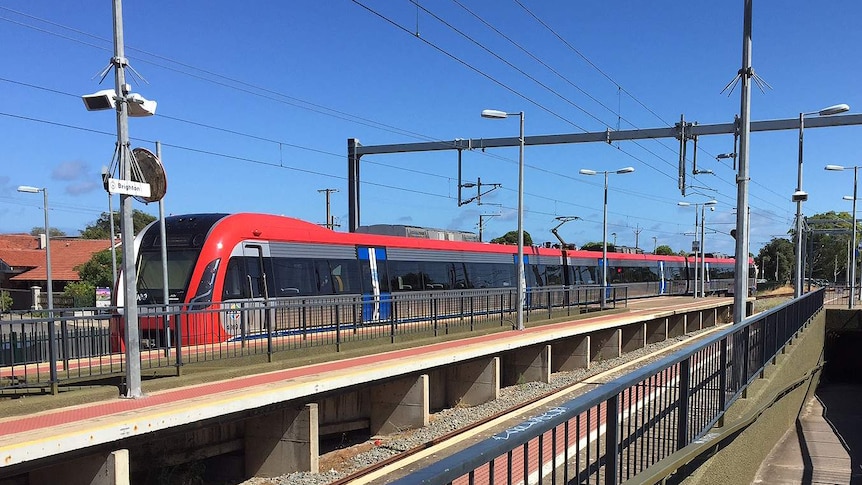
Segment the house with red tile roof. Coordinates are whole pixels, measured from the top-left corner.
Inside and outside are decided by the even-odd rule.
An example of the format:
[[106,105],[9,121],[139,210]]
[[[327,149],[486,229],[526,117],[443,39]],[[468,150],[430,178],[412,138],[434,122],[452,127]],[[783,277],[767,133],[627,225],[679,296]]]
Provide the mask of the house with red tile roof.
[[[14,300],[13,309],[28,309],[32,306],[31,287],[38,286],[43,291],[47,291],[47,270],[46,247],[44,234],[34,236],[27,234],[0,234],[0,289],[9,291]],[[52,288],[55,293],[62,292],[65,285],[71,282],[80,281],[80,277],[74,268],[90,260],[94,253],[110,248],[111,240],[84,239],[71,237],[51,237],[51,270]]]

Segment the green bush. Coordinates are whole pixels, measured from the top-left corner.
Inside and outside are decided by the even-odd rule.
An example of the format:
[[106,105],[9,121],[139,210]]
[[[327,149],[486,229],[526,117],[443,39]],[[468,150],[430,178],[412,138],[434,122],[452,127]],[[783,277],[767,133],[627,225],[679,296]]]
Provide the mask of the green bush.
[[8,291],[0,291],[0,312],[7,312],[11,310],[13,302],[13,299]]
[[73,282],[66,285],[64,292],[67,296],[71,296],[74,302],[73,307],[91,307],[95,306],[95,288],[91,283],[81,281],[83,282]]

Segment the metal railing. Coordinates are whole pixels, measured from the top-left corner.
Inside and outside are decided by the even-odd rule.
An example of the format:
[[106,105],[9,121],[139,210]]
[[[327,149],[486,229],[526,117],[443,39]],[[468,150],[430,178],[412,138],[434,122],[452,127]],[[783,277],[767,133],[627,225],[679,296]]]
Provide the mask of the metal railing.
[[[396,293],[384,298],[372,298],[360,295],[240,300],[199,308],[189,305],[139,305],[139,318],[142,370],[167,369],[178,375],[183,365],[230,358],[261,355],[272,361],[275,353],[325,347],[337,353],[347,344],[369,341],[393,343],[413,336],[430,337],[502,327],[514,328],[517,301],[515,288],[484,290],[446,290]],[[123,375],[125,371],[121,308],[87,308],[63,311],[17,314],[0,321],[0,391],[39,387],[56,393],[58,385]],[[529,289],[524,313],[526,322],[569,316],[599,309],[602,287],[547,287]],[[609,308],[627,304],[627,287],[607,288]],[[50,358],[52,340],[55,357]]]
[[471,484],[518,483],[594,483],[617,484],[629,479],[703,436],[722,419],[724,413],[790,340],[823,306],[824,290],[819,290],[729,327],[704,341],[590,391],[564,404],[482,441],[394,482],[398,485],[467,483]]

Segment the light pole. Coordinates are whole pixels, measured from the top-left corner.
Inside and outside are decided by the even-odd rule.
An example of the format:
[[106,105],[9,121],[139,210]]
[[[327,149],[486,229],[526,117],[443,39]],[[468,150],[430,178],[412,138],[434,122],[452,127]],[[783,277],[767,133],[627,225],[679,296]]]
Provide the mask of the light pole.
[[517,330],[524,330],[524,306],[526,289],[524,267],[523,211],[524,177],[524,148],[525,144],[524,131],[524,112],[510,113],[497,110],[486,109],[481,112],[481,116],[485,118],[498,119],[504,119],[510,116],[518,115],[520,120],[519,143],[519,169],[517,223],[518,243],[517,266],[517,297],[518,301],[517,306]]
[[583,175],[596,175],[601,172],[604,176],[604,189],[603,210],[602,263],[602,280],[601,303],[601,308],[605,310],[607,303],[607,291],[608,287],[607,276],[607,207],[608,185],[608,173],[623,174],[634,172],[634,167],[625,167],[620,169],[612,171],[598,171],[587,169],[580,169],[579,173]]
[[[715,199],[702,203],[693,203],[681,201],[677,205],[684,207],[694,205],[695,211],[695,228],[694,237],[698,244],[693,249],[695,254],[694,259],[694,282],[693,297],[698,299],[698,253],[700,253],[701,275],[701,279],[705,282],[706,277],[705,272],[705,265],[703,248],[704,244],[704,229],[701,229],[701,233],[699,242],[697,232],[699,227],[703,227],[703,222],[705,215],[704,207],[708,206],[713,207],[718,203]],[[701,210],[700,223],[698,221],[698,206]],[[705,283],[701,283],[704,289],[701,293],[705,293]]]
[[[119,166],[119,175],[122,182],[134,182],[132,158],[128,125],[128,117],[142,117],[155,115],[157,102],[145,99],[139,94],[130,92],[131,86],[126,83],[125,70],[128,66],[128,60],[125,56],[121,0],[113,0],[112,5],[113,33],[114,48],[112,57],[105,73],[113,66],[115,85],[113,90],[103,90],[82,97],[87,110],[92,111],[113,109],[116,113],[117,132],[116,153]],[[113,191],[120,194],[120,230],[122,243],[123,277],[124,336],[126,348],[126,398],[142,398],[140,341],[137,298],[135,258],[134,254],[133,199],[134,194],[126,189]]]
[[700,240],[701,268],[701,297],[706,298],[706,286],[707,272],[705,262],[705,210],[708,205],[712,211],[717,203],[714,199],[701,205],[701,231]]
[[856,209],[857,191],[858,169],[861,166],[848,167],[837,165],[826,165],[824,169],[832,171],[842,171],[853,167],[854,177],[852,204],[851,253],[850,280],[850,291],[848,308],[852,310],[854,303],[855,277],[857,241],[856,230]]
[[48,313],[49,317],[48,326],[48,345],[50,365],[50,379],[53,393],[56,394],[58,381],[57,378],[56,362],[57,358],[55,342],[55,325],[53,317],[53,288],[51,258],[50,231],[48,205],[48,195],[47,188],[40,188],[22,185],[17,188],[18,192],[27,193],[37,193],[42,192],[43,197],[44,220],[46,248],[46,275],[47,297]]
[[802,257],[803,244],[802,240],[803,234],[802,203],[807,200],[808,194],[802,190],[803,174],[803,152],[804,118],[806,115],[829,116],[849,111],[850,107],[846,104],[839,104],[824,108],[818,111],[804,112],[799,112],[798,151],[798,178],[796,191],[793,194],[791,200],[796,203],[795,230],[796,234],[795,251],[795,258],[796,262],[795,271],[794,296],[798,299],[802,294],[803,284],[803,274],[804,276]]

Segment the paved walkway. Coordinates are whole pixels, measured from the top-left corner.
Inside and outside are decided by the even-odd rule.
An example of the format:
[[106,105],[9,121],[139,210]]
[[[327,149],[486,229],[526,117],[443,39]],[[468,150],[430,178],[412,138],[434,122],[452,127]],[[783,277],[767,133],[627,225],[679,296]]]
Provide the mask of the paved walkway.
[[862,386],[843,384],[823,384],[817,391],[815,397],[806,404],[806,408],[798,420],[796,427],[789,430],[762,464],[754,483],[759,484],[843,484],[862,485],[862,397]]

